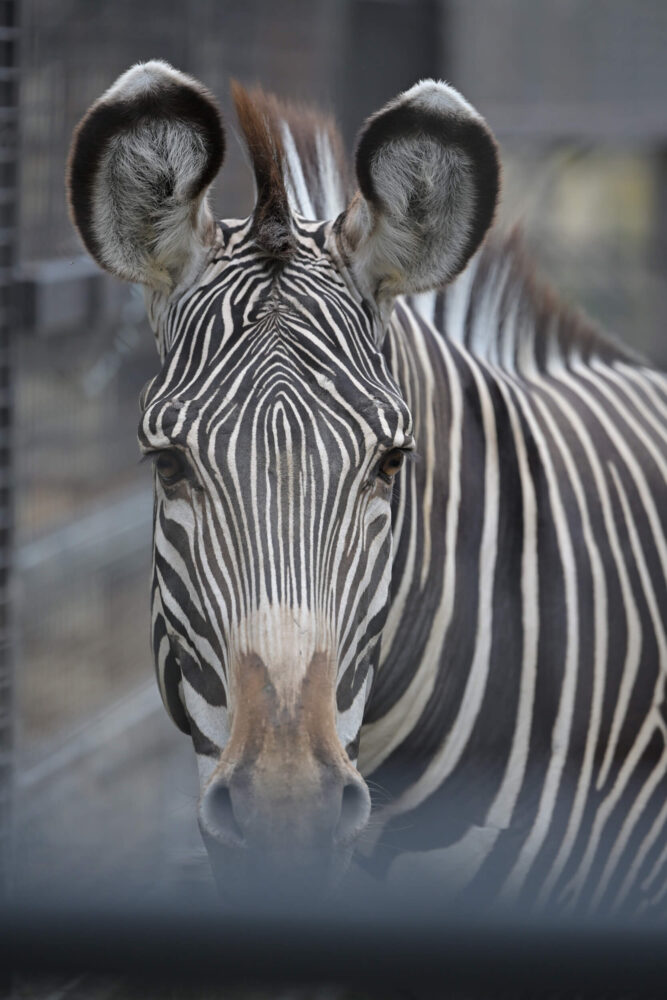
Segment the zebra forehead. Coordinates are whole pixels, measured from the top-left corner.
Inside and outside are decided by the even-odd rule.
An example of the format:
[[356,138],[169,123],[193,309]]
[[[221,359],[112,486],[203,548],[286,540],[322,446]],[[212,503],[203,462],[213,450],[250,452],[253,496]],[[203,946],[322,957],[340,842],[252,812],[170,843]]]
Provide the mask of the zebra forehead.
[[222,366],[207,373],[207,377],[183,378],[171,381],[155,381],[150,397],[144,401],[143,422],[148,430],[160,430],[167,436],[187,438],[188,432],[196,422],[198,432],[227,424],[230,428],[279,420],[296,428],[322,422],[349,420],[361,427],[364,438],[376,432],[385,436],[393,434],[393,428],[409,429],[412,416],[390,377],[385,380],[370,373],[356,370],[341,373],[337,379],[320,378],[318,373],[305,365],[284,367],[253,361],[242,370],[229,372]]
[[[174,303],[167,320],[173,345],[184,336],[189,337],[216,316],[220,320],[208,331],[212,343],[218,342],[221,331],[226,337],[257,329],[289,334],[290,330],[309,331],[319,339],[339,341],[340,327],[347,328],[355,342],[367,331],[374,333],[372,312],[350,292],[325,244],[329,227],[323,224],[311,225],[302,222],[294,227],[297,247],[293,260],[279,268],[257,247],[252,232],[246,232],[242,241],[232,233],[224,223],[220,224],[220,243],[215,256],[195,287],[188,290]],[[339,342],[340,347],[354,346]]]
[[244,438],[248,424],[268,426],[278,417],[277,426],[291,429],[299,438],[321,427],[328,434],[353,430],[363,448],[379,440],[398,447],[411,430],[411,416],[377,344],[373,316],[353,297],[330,259],[320,251],[325,226],[303,222],[304,254],[276,272],[252,245],[247,251],[247,268],[241,265],[249,241],[246,225],[240,221],[236,227],[230,223],[221,236],[221,260],[213,260],[198,287],[173,304],[165,321],[167,349],[161,372],[142,399],[147,418],[143,426],[162,429],[167,436],[178,431],[184,443],[195,430],[197,438],[187,442],[199,447],[210,434],[220,435],[221,442],[235,430]]
[[198,357],[195,351],[189,352],[182,365],[167,363],[144,398],[143,434],[198,449],[213,436],[221,446],[231,437],[236,441],[260,435],[268,444],[287,435],[289,442],[321,446],[354,436],[360,448],[373,447],[379,442],[391,447],[403,447],[413,428],[409,409],[381,358],[365,362],[347,358],[327,364],[300,349],[300,343],[286,344],[276,337],[269,343],[259,343],[250,349],[218,354],[209,359]]

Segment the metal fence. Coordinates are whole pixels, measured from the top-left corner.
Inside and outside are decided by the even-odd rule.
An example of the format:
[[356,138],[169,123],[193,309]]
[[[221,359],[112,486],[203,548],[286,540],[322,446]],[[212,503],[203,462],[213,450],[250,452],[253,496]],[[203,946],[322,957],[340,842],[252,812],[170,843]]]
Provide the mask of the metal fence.
[[13,271],[15,265],[18,128],[18,28],[16,4],[5,2],[0,5],[0,339],[0,897],[4,891],[7,853],[7,833],[10,828],[10,801],[14,723],[12,623],[10,595],[13,508],[12,497],[12,431],[13,425],[12,402],[13,382],[10,343],[14,320]]

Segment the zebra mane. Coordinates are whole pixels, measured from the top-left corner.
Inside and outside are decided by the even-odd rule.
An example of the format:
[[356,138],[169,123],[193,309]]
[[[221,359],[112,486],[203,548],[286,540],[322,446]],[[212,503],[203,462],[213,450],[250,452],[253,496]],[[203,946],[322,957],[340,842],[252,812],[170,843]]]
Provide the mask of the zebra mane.
[[239,122],[254,171],[257,188],[257,205],[255,211],[255,240],[271,255],[279,258],[290,255],[292,247],[289,237],[289,218],[293,211],[311,220],[334,219],[345,209],[351,195],[346,161],[341,136],[332,118],[306,105],[283,101],[257,87],[249,91],[235,81],[232,85],[232,93]]
[[645,360],[603,331],[581,310],[570,305],[537,272],[528,251],[522,231],[516,227],[504,234],[494,230],[462,274],[443,291],[411,297],[410,303],[417,312],[449,339],[461,344],[474,355],[494,364],[526,375],[580,361],[587,363],[596,359],[609,362],[619,361],[644,364]]
[[[494,230],[462,274],[447,289],[409,297],[410,305],[445,336],[492,363],[526,374],[579,360],[586,362],[595,359],[643,364],[645,360],[607,335],[583,312],[567,303],[536,271],[519,227],[504,234]],[[278,259],[290,257],[293,249],[290,220],[294,212],[308,219],[335,219],[347,206],[353,194],[343,142],[333,118],[308,105],[284,101],[258,87],[248,90],[234,81],[232,92],[238,118],[256,179],[255,240],[267,253]]]

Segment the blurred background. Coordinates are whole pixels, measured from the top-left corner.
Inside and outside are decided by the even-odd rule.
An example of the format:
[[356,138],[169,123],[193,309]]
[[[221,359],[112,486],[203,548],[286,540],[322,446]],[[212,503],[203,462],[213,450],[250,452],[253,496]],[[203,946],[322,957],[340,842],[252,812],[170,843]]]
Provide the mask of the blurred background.
[[101,275],[85,256],[68,220],[63,175],[72,129],[88,107],[132,62],[158,57],[200,78],[220,98],[230,136],[228,157],[213,198],[219,216],[243,217],[252,207],[251,178],[237,143],[229,99],[229,77],[322,105],[337,115],[349,148],[364,117],[422,76],[439,76],[451,82],[484,114],[501,143],[505,169],[501,226],[521,222],[537,266],[568,300],[582,304],[599,323],[659,364],[667,364],[667,4],[662,0],[189,0],[0,0],[0,473],[0,794],[5,848],[13,830],[14,852],[5,851],[5,876],[22,885],[51,875],[55,856],[61,877],[101,879],[117,863],[134,864],[147,885],[182,864],[200,847],[194,821],[197,784],[190,742],[167,719],[157,694],[148,642],[148,592],[152,511],[150,469],[139,465],[135,439],[140,388],[156,370],[157,360],[140,292]]

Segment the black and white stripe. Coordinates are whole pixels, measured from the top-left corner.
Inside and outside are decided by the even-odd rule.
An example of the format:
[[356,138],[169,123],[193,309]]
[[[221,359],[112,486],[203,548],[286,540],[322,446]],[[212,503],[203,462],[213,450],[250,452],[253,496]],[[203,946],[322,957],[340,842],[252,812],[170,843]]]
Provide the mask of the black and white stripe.
[[[157,486],[153,599],[153,640],[163,698],[173,707],[174,641],[200,666],[193,676],[183,671],[181,694],[203,750],[202,771],[212,768],[226,738],[227,669],[231,650],[252,650],[269,662],[282,633],[293,639],[279,624],[286,615],[303,633],[302,665],[319,649],[335,649],[339,673],[338,696],[339,730],[345,746],[357,738],[370,659],[384,620],[388,589],[391,521],[388,488],[371,484],[378,461],[388,450],[411,448],[411,418],[382,357],[373,346],[374,326],[371,315],[351,308],[340,276],[322,250],[330,225],[298,222],[299,253],[277,274],[257,250],[246,223],[221,226],[219,247],[196,289],[178,301],[163,319],[163,370],[144,395],[140,441],[147,454],[177,447],[186,454],[194,477],[187,496]],[[216,693],[213,714],[205,708],[207,685]],[[177,703],[174,710],[183,728],[188,725]]]
[[[252,219],[212,225],[204,191],[225,150],[216,110],[202,86],[159,62],[130,70],[91,110],[80,130],[70,166],[73,214],[91,252],[116,274],[142,279],[163,368],[142,394],[141,448],[157,457],[151,632],[160,688],[173,719],[194,738],[205,795],[220,792],[228,846],[243,840],[230,814],[235,760],[226,754],[242,689],[246,728],[237,742],[247,788],[259,753],[249,697],[266,704],[259,725],[294,723],[293,736],[311,763],[306,778],[319,794],[332,774],[350,790],[350,760],[385,793],[360,846],[371,865],[400,875],[421,857],[453,887],[581,909],[663,910],[667,902],[667,579],[667,378],[607,340],[539,287],[514,237],[485,246],[447,290],[434,292],[459,271],[490,225],[499,184],[495,143],[477,112],[445,84],[423,81],[373,117],[362,132],[355,160],[360,191],[350,199],[340,171],[330,122],[280,111],[269,99],[237,91],[237,101],[257,180],[258,204]],[[336,744],[322,743],[315,686],[333,664]],[[280,768],[301,766],[286,743],[271,763],[263,743],[264,793],[272,796]],[[150,205],[138,228],[121,213],[112,160],[135,204]],[[386,457],[415,449],[416,457],[391,484]],[[353,837],[368,817],[357,785]],[[158,159],[158,180],[132,167]],[[114,137],[114,159],[95,141]],[[179,148],[188,152],[180,174]]]
[[406,469],[393,512],[399,533],[392,584],[393,602],[383,636],[383,652],[361,736],[360,767],[395,796],[375,820],[394,849],[433,850],[446,845],[439,862],[489,891],[570,905],[647,908],[663,905],[667,894],[666,581],[667,378],[630,359],[560,307],[544,308],[512,241],[487,250],[447,292],[411,307],[397,304],[389,334],[388,357],[412,412],[422,465]]

